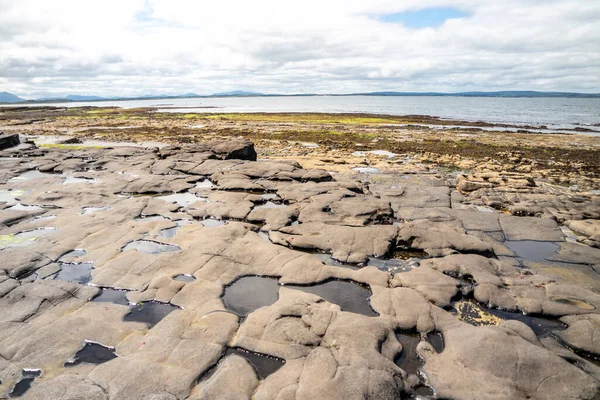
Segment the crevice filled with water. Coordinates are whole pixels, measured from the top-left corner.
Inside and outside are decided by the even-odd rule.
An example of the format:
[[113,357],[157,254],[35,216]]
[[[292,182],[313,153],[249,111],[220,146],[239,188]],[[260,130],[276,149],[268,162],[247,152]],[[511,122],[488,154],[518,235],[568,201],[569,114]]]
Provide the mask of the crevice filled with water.
[[225,353],[225,357],[234,354],[242,357],[248,361],[255,371],[259,380],[263,380],[273,373],[280,369],[285,364],[285,360],[280,358],[252,351],[237,347],[229,347]]

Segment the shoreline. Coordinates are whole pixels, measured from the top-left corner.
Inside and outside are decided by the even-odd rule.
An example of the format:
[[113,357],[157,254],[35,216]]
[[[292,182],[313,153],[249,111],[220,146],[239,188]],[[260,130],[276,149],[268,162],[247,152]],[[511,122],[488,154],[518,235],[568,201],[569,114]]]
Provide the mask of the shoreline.
[[[439,165],[452,169],[470,171],[488,171],[518,173],[552,184],[581,189],[600,189],[600,137],[577,132],[569,134],[548,134],[513,132],[493,130],[505,125],[467,122],[415,115],[400,117],[389,115],[358,113],[159,113],[156,108],[127,109],[114,107],[98,108],[23,107],[14,109],[0,108],[0,131],[35,136],[65,136],[79,141],[182,144],[244,136],[256,143],[261,152],[260,157],[279,159],[300,159],[314,167],[340,171],[362,166],[377,168],[406,169],[407,163],[398,161],[407,157],[415,162],[410,163]],[[389,158],[376,155],[377,151],[387,151],[399,156]],[[427,122],[452,126],[446,129],[423,125]],[[367,152],[361,157],[355,156],[356,152]]]

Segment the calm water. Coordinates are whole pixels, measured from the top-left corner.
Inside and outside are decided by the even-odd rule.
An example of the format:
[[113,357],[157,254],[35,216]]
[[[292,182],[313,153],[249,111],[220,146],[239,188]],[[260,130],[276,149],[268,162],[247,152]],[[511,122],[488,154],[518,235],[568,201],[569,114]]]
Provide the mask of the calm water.
[[[355,96],[312,96],[308,97],[266,97],[177,99],[55,103],[47,105],[72,107],[81,106],[117,106],[125,108],[150,107],[169,107],[161,111],[168,112],[309,112],[350,113],[364,113],[402,115],[427,115],[460,120],[513,124],[544,125],[551,129],[565,129],[577,127],[589,127],[600,123],[600,99],[554,98],[497,98],[475,97],[415,97]],[[217,107],[215,108],[186,108],[188,107]],[[600,132],[600,126],[595,126],[594,129]]]

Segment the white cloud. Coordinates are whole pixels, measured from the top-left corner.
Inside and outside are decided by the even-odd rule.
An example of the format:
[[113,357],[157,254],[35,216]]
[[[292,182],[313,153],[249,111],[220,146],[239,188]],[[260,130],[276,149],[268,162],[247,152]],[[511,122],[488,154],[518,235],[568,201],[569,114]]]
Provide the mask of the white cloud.
[[[107,0],[100,2],[73,0],[0,0],[0,90],[28,97],[71,94],[122,95],[192,92],[204,94],[234,89],[259,90],[265,92],[349,92],[379,90],[442,91],[519,89],[600,92],[600,3],[587,0],[508,0],[501,2],[478,0],[369,0],[240,1],[224,0],[215,2],[184,0]],[[448,21],[440,27],[412,30],[398,24],[379,22],[375,15],[442,6],[458,8],[470,16]]]

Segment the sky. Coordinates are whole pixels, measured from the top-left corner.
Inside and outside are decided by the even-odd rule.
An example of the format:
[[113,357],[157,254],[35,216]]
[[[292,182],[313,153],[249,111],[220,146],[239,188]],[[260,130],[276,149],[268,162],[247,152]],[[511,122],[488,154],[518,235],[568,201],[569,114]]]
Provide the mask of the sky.
[[210,93],[238,90],[288,94],[299,93],[348,93],[378,91],[469,91],[520,90],[600,92],[600,1],[588,0],[271,0],[216,1],[195,0],[0,0],[0,89],[28,99],[72,94],[107,96],[135,96],[149,94]]

